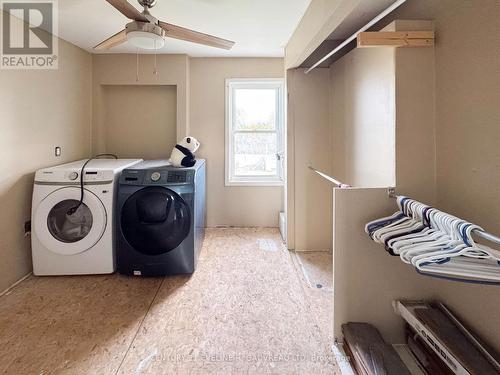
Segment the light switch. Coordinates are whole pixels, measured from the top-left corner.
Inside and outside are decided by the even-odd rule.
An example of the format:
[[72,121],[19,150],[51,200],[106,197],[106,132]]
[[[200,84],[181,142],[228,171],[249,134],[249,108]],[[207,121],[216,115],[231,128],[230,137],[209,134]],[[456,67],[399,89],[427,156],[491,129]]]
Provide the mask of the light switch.
[[55,155],[56,157],[60,157],[61,155],[61,148],[60,146],[56,146],[55,149]]

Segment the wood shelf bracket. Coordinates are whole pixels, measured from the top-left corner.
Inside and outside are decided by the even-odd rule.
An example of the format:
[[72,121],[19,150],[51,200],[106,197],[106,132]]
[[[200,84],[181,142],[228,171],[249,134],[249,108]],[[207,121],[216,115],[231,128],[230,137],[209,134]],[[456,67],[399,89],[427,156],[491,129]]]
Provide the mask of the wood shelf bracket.
[[421,47],[434,46],[434,42],[435,38],[434,31],[396,31],[394,32],[362,32],[357,35],[357,47]]

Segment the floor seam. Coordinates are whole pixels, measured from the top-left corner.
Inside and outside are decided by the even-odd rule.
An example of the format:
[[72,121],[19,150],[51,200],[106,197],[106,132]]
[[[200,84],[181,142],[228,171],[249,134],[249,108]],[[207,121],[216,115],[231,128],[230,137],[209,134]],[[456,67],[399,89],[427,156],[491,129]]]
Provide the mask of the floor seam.
[[[327,346],[331,345],[328,338],[324,336],[324,334],[321,330],[319,319],[314,312],[312,308],[311,296],[308,290],[313,288],[307,285],[308,281],[308,278],[304,271],[302,262],[296,252],[288,250],[288,254],[297,278],[299,279],[300,288],[303,295],[308,314],[313,318],[314,324],[315,329],[321,341]],[[334,368],[334,369],[338,367],[338,363],[334,360],[331,364]],[[331,292],[331,298],[333,298],[333,289]],[[313,292],[315,290],[310,290]],[[310,281],[309,285],[311,285]],[[327,355],[330,353],[326,353]]]
[[304,296],[304,300],[307,301],[309,300],[307,293],[306,286],[304,285],[307,280],[305,280],[305,276],[302,271],[303,270],[298,268],[297,262],[299,262],[298,257],[296,254],[289,250],[287,250],[288,252],[288,257],[292,265],[292,267],[294,271],[294,273],[298,280],[301,288],[302,293]]
[[163,277],[148,307],[144,316],[141,321],[128,347],[115,373],[115,375],[117,375],[123,364],[132,347],[138,335],[140,330],[142,327],[147,316],[148,316],[151,309],[165,280],[165,277]]

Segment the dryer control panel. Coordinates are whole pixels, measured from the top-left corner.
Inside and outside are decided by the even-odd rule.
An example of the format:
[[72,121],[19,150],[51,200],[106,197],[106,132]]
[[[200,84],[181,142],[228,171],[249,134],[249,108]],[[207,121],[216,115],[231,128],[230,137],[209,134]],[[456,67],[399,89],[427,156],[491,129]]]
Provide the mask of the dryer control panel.
[[182,170],[170,168],[168,169],[128,169],[124,170],[120,178],[120,184],[133,185],[168,185],[191,184],[194,182],[195,171],[190,169]]

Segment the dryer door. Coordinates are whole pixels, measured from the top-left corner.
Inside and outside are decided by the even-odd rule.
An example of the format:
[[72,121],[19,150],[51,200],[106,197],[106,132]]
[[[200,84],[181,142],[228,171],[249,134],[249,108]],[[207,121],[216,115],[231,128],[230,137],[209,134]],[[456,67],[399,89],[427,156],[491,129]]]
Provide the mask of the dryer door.
[[35,210],[34,217],[34,230],[40,242],[50,251],[64,255],[74,255],[85,251],[93,247],[101,238],[106,228],[107,220],[105,208],[99,198],[93,193],[86,188],[82,205],[72,215],[67,212],[79,203],[80,197],[80,189],[75,187],[64,187],[53,192],[43,199]]
[[136,251],[149,255],[158,255],[166,253],[178,247],[189,234],[191,226],[191,217],[189,205],[184,201],[180,195],[170,189],[162,187],[147,187],[132,194],[123,205],[121,216],[121,229],[125,238]]

